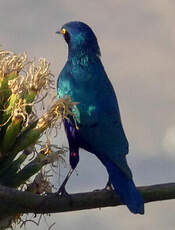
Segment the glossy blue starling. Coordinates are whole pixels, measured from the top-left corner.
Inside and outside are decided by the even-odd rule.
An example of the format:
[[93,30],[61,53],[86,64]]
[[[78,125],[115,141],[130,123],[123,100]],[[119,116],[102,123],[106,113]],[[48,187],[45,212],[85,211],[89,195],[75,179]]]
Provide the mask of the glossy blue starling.
[[64,25],[58,33],[62,34],[68,46],[68,59],[58,78],[58,98],[69,96],[73,99],[72,100],[80,103],[73,107],[74,118],[65,119],[64,124],[69,144],[70,154],[70,161],[71,169],[68,175],[59,190],[58,193],[62,192],[69,177],[77,165],[79,160],[79,148],[84,149],[96,155],[96,156],[106,168],[109,175],[108,187],[112,185],[114,189],[119,196],[122,203],[127,205],[127,206],[131,212],[137,214],[144,214],[144,202],[135,186],[130,168],[127,163],[126,156],[128,153],[128,142],[123,129],[117,99],[113,88],[104,69],[103,65],[100,58],[100,49],[95,35],[89,26],[82,22],[74,21]]

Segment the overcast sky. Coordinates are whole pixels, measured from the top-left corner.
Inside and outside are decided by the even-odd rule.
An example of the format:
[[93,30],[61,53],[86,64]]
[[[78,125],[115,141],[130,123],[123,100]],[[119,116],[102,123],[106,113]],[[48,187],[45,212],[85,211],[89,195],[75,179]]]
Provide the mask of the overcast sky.
[[[26,51],[31,58],[46,57],[51,64],[52,72],[57,76],[61,70],[67,58],[67,47],[63,39],[54,33],[65,23],[72,20],[80,20],[89,24],[97,35],[102,55],[102,60],[109,77],[113,84],[117,94],[124,128],[130,144],[130,153],[128,157],[134,176],[137,185],[145,185],[170,182],[174,182],[175,166],[175,66],[175,1],[171,0],[107,0],[90,0],[86,1],[78,0],[73,1],[65,0],[32,0],[28,1],[22,0],[0,0],[0,43],[5,48],[18,53]],[[55,229],[87,230],[92,229],[109,230],[118,229],[123,230],[127,229],[158,230],[173,230],[175,225],[175,201],[168,201],[146,204],[144,216],[133,215],[124,207],[108,208],[58,214],[49,219],[50,223],[56,222]],[[77,170],[78,176],[74,175],[71,179],[67,189],[71,192],[90,191],[98,188],[102,188],[106,182],[107,175],[101,163],[92,155],[81,150],[81,160]],[[43,222],[39,228],[32,225],[30,229],[48,229]],[[67,143],[64,135],[61,135],[59,143]]]

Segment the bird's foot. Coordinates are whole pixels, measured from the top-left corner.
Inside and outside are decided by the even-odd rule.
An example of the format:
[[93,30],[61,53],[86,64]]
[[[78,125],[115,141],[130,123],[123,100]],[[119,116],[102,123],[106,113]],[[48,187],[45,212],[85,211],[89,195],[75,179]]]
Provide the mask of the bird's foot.
[[112,191],[113,189],[112,184],[110,182],[109,180],[106,185],[103,189],[97,189],[92,192],[97,192],[108,191]]
[[113,189],[111,184],[107,183],[104,189],[102,190],[108,191],[112,191]]
[[74,169],[71,168],[68,173],[65,179],[59,189],[55,194],[58,198],[65,197],[69,198],[71,201],[71,195],[68,194],[65,188],[66,185],[68,180],[72,173]]
[[102,190],[100,189],[96,189],[91,192],[100,192]]
[[63,197],[67,198],[71,200],[71,195],[66,191],[65,186],[61,186],[57,192],[55,194],[59,199]]

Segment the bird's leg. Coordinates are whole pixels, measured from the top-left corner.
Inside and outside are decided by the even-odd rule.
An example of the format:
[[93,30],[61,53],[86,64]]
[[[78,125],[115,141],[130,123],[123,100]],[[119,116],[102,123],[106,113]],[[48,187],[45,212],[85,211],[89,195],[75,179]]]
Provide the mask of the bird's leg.
[[65,187],[68,181],[74,170],[74,169],[71,168],[68,173],[65,179],[59,189],[55,194],[57,196],[69,196],[67,192],[66,191]]
[[56,193],[57,197],[58,196],[62,195],[61,196],[65,195],[70,197],[70,196],[66,191],[65,187],[67,183],[67,182],[72,174],[77,165],[79,161],[79,148],[77,144],[77,128],[76,128],[74,120],[72,121],[68,119],[64,119],[64,123],[65,129],[67,136],[68,139],[70,152],[69,153],[69,160],[71,167],[71,168],[62,184],[59,189]]
[[104,190],[111,191],[113,190],[112,185],[110,178],[109,177],[106,185],[104,189]]
[[70,151],[69,161],[70,161],[71,168],[68,173],[65,179],[59,189],[55,194],[55,195],[59,197],[60,196],[67,196],[71,197],[70,196],[66,191],[65,187],[69,179],[77,165],[79,161],[79,155],[78,148],[74,149],[71,148]]

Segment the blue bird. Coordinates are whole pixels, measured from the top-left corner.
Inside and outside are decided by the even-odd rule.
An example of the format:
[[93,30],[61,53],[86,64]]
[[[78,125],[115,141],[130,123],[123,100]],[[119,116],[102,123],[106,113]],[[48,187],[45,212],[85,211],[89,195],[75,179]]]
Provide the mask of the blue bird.
[[[104,69],[103,65],[100,58],[100,49],[95,35],[89,26],[82,22],[75,21],[65,24],[58,33],[62,34],[68,46],[68,59],[63,69],[59,75],[57,84],[58,90],[58,98],[63,98],[67,96],[71,97],[73,101],[80,103],[73,107],[74,119],[70,117],[70,120],[65,119],[64,124],[69,144],[70,154],[70,160],[71,170],[57,193],[59,194],[63,192],[68,179],[78,163],[79,159],[79,148],[82,148],[96,155],[97,157],[107,169],[109,176],[108,186],[112,185],[119,196],[122,203],[127,205],[127,206],[132,213],[144,214],[144,202],[134,184],[131,171],[127,163],[126,156],[128,152],[128,142],[123,129],[117,99],[113,88]],[[75,119],[78,126],[78,129],[75,123]]]

